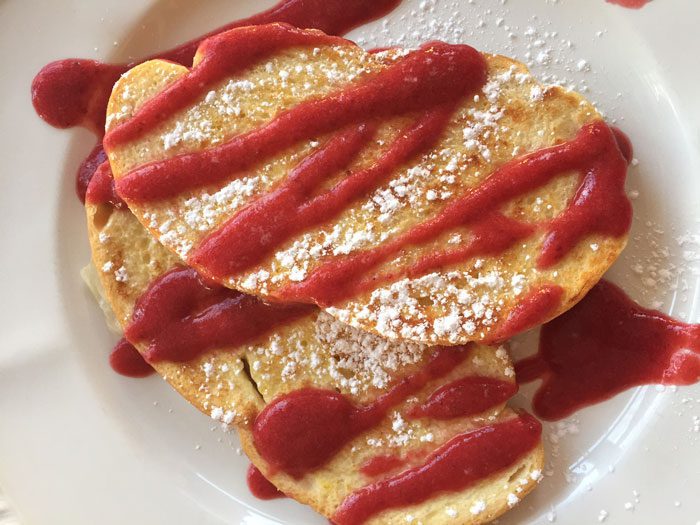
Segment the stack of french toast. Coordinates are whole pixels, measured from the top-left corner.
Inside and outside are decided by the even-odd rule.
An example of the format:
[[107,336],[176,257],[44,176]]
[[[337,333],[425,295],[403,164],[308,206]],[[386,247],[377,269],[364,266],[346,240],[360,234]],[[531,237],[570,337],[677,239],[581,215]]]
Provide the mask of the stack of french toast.
[[522,64],[505,57],[480,53],[468,46],[430,42],[417,49],[365,50],[347,40],[281,24],[232,29],[202,42],[191,69],[165,60],[150,60],[129,70],[115,85],[108,105],[104,143],[108,159],[91,181],[85,202],[93,263],[104,296],[129,342],[170,385],[202,412],[238,430],[243,450],[257,469],[284,494],[312,507],[338,525],[368,523],[487,523],[518,504],[540,481],[544,458],[539,421],[507,406],[517,387],[507,339],[568,311],[600,278],[626,245],[627,229],[615,217],[625,205],[626,150],[591,103],[575,93],[539,83]]

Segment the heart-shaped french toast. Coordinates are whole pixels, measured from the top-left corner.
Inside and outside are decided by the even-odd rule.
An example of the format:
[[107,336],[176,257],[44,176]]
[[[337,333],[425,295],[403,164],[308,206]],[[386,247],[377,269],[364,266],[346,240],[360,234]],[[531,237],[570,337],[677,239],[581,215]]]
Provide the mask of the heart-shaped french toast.
[[578,301],[619,255],[626,242],[632,211],[623,189],[631,149],[585,98],[558,87],[544,87],[519,63],[501,56],[481,54],[469,46],[433,42],[414,50],[391,49],[369,53],[345,39],[279,24],[234,29],[202,43],[190,69],[158,59],[133,68],[116,83],[108,108],[105,143],[118,193],[151,233],[202,275],[225,286],[274,301],[315,303],[343,322],[389,338],[444,345],[499,341],[562,313]]

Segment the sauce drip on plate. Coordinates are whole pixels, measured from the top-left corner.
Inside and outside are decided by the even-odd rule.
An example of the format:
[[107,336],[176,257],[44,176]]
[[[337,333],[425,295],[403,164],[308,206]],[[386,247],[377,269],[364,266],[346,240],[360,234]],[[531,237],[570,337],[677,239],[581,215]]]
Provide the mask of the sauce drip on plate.
[[544,325],[541,329],[539,351],[535,356],[516,363],[517,379],[522,384],[541,378],[542,382],[534,398],[533,407],[538,416],[548,420],[562,419],[581,408],[607,399],[629,388],[645,384],[686,385],[700,381],[700,325],[687,324],[673,319],[659,312],[640,307],[627,297],[621,289],[602,279],[579,304],[561,316]]

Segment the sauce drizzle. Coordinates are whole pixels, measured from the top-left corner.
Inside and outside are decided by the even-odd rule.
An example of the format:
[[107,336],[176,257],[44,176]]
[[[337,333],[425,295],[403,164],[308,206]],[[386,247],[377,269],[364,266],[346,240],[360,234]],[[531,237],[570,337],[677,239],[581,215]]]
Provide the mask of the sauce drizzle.
[[536,355],[516,363],[516,372],[519,383],[526,383],[541,378],[542,382],[533,400],[534,411],[539,417],[549,420],[563,419],[584,406],[603,401],[629,388],[645,384],[686,385],[700,381],[700,325],[687,324],[673,319],[659,312],[643,308],[636,304],[612,283],[602,280],[574,308],[546,324],[541,329],[539,350]]
[[364,464],[360,466],[360,472],[369,477],[375,477],[397,469],[404,465],[404,460],[395,455],[379,455],[368,459]]
[[98,142],[91,152],[84,160],[79,167],[76,175],[75,190],[80,202],[84,204],[88,187],[98,168],[103,164],[108,161],[107,156],[102,146],[102,142]]
[[[321,180],[334,174],[343,166],[349,163],[372,136],[373,128],[363,125],[334,137],[323,149],[304,160],[276,190],[252,203],[203,241],[195,250],[188,261],[214,278],[222,279],[226,276],[238,273],[260,262],[290,237],[315,225],[323,224],[337,216],[352,202],[365,195],[385,179],[398,166],[433,144],[445,125],[450,112],[441,108],[428,114],[403,131],[400,138],[393,143],[372,167],[350,174],[334,187],[312,198],[308,197]],[[251,235],[252,232],[265,232],[265,235]],[[274,210],[275,221],[268,220]],[[234,259],[230,253],[238,254]]]
[[116,193],[114,180],[108,160],[98,165],[89,181],[85,195],[85,202],[94,205],[109,204],[116,209],[125,209],[126,205],[122,199]]
[[[283,112],[258,129],[236,136],[223,143],[200,152],[185,154],[139,166],[117,181],[117,190],[126,201],[145,202],[172,197],[184,191],[212,184],[234,176],[256,163],[298,143],[368,119],[379,119],[420,110],[437,109],[478,90],[486,79],[486,66],[481,54],[469,46],[435,42],[426,44],[381,71],[345,88],[318,99],[307,100]],[[312,46],[314,41],[321,45],[330,37],[280,25],[269,25],[227,33],[206,42],[212,49],[213,65],[205,69],[207,82],[227,77],[229,60],[234,56],[239,61],[250,64],[257,61],[257,54],[239,55],[238,48],[248,42],[260,43],[261,48],[281,46],[288,38],[290,46],[301,40]],[[105,136],[105,146],[109,149],[133,139],[156,124],[163,113],[167,115],[175,95],[181,92],[188,98],[207,92],[198,74],[201,64],[174,83],[172,88],[155,96],[138,113]],[[240,46],[228,46],[229,39]],[[221,50],[215,45],[222,41]]]
[[489,409],[504,403],[516,394],[518,389],[517,384],[490,377],[469,376],[454,381],[442,386],[432,393],[425,402],[415,407],[406,414],[411,418],[427,417],[436,420],[443,420],[478,415]]
[[405,377],[396,385],[369,405],[356,407],[346,396],[335,391],[312,388],[304,388],[279,396],[266,405],[257,417],[253,426],[253,438],[256,449],[273,469],[282,471],[297,479],[321,467],[329,461],[356,436],[380,423],[390,409],[421,390],[428,382],[442,378],[460,364],[470,354],[468,346],[437,348],[428,364],[412,375]]
[[524,332],[541,324],[550,318],[560,305],[563,289],[557,285],[545,284],[537,287],[526,294],[510,312],[504,322],[502,322],[490,336],[490,343],[502,342],[514,335]]
[[338,525],[359,525],[382,511],[422,503],[437,494],[460,491],[511,466],[537,446],[541,435],[541,425],[535,418],[527,414],[521,414],[507,421],[483,427],[471,432],[456,436],[432,453],[424,464],[410,469],[387,479],[381,480],[361,488],[344,499],[331,520]]
[[228,346],[238,346],[263,336],[275,328],[310,314],[314,308],[307,305],[286,305],[268,304],[258,299],[215,284],[208,284],[191,268],[175,268],[156,279],[139,299],[136,305],[130,322],[125,331],[126,336],[129,340],[149,343],[145,358],[150,362],[166,361],[183,362],[189,361],[206,352]]

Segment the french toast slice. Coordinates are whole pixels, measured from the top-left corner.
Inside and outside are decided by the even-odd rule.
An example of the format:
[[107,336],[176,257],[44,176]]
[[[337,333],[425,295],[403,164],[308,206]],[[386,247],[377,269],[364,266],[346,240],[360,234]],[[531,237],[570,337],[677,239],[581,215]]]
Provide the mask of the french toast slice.
[[[258,451],[254,429],[257,417],[268,406],[287,394],[309,388],[330,390],[343,395],[357,406],[366,406],[430,364],[432,349],[417,343],[389,341],[343,324],[316,308],[308,314],[238,347],[216,348],[182,362],[150,360],[156,371],[193,405],[207,415],[237,429],[244,450],[251,460],[281,491],[341,524],[352,523],[337,512],[360,489],[420,467],[430,455],[458,436],[518,420],[522,416],[505,407],[505,400],[474,415],[447,419],[409,418],[411,409],[424,402],[440,386],[463,377],[487,377],[514,386],[514,371],[505,349],[480,345],[442,350],[469,354],[442,378],[428,381],[420,390],[390,409],[375,425],[351,439],[323,465],[298,478],[273,467]],[[179,258],[167,250],[146,231],[127,208],[118,209],[109,203],[91,204],[88,191],[87,216],[93,264],[99,276],[103,294],[119,322],[127,331],[140,299],[159,278],[182,266]],[[486,523],[509,509],[535,487],[543,467],[543,448],[538,433],[535,446],[502,469],[462,489],[429,494],[425,501],[372,514],[365,523],[432,523]],[[392,455],[401,459],[399,467],[372,475],[363,474],[362,467],[374,457]],[[149,341],[132,341],[140,353],[149,357]]]
[[[625,246],[630,208],[622,187],[627,166],[596,108],[577,93],[541,85],[520,62],[501,56],[483,54],[486,81],[459,100],[428,146],[407,156],[330,213],[325,202],[394,153],[393,148],[436,115],[421,110],[387,115],[364,114],[345,127],[293,140],[283,135],[284,144],[244,163],[257,132],[270,129],[292,114],[302,120],[308,106],[343,99],[340,94],[363,89],[385,73],[419,56],[460,53],[476,61],[472,48],[435,43],[415,51],[394,49],[370,53],[346,40],[277,24],[232,30],[201,44],[192,69],[161,60],[147,61],[128,72],[116,83],[108,108],[105,144],[120,194],[142,224],[185,263],[223,285],[271,300],[314,302],[344,323],[393,339],[445,345],[497,341],[552,318],[570,308],[595,284]],[[526,182],[532,155],[546,147],[565,154],[574,142],[590,138],[607,144],[604,157],[614,165],[616,185],[602,191],[614,204],[596,205],[584,202],[590,192],[589,169],[563,168],[534,186],[483,207],[471,197],[490,186],[507,187],[512,179]],[[142,114],[157,112],[159,100],[180,96],[179,85],[190,77],[204,78],[209,63],[237,59],[236,50],[261,39],[291,35],[297,44],[264,53],[230,75],[207,82],[180,109],[157,116],[150,127],[134,131]],[[354,154],[327,169],[323,179],[299,190],[292,212],[286,197],[314,162],[355,140],[358,145]],[[237,141],[246,146],[226,162],[238,163],[236,169],[218,166],[219,154]],[[467,213],[470,218],[458,224],[442,220],[447,213]],[[219,242],[227,228],[234,228],[239,242]],[[579,232],[551,232],[579,219]],[[191,183],[207,170],[218,170],[218,178]],[[443,226],[420,238],[421,227],[439,222]],[[575,218],[584,208],[595,215],[588,221]],[[220,49],[236,42],[230,58]],[[622,215],[621,224],[609,230],[616,214]],[[179,165],[196,168],[172,172]]]

